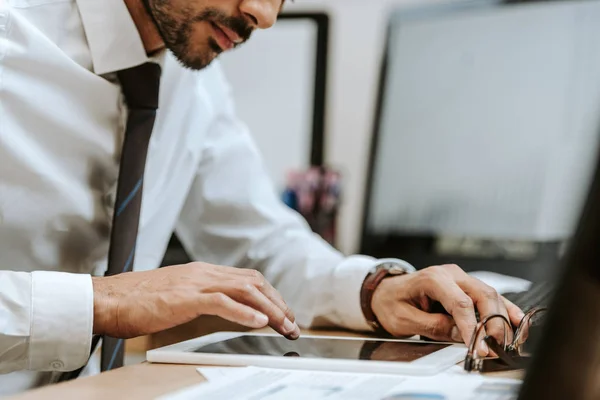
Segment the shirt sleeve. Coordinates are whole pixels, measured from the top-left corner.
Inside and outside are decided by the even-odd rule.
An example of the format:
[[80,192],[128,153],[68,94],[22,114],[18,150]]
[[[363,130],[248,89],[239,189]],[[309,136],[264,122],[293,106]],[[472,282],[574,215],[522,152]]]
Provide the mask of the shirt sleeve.
[[87,362],[91,345],[93,318],[93,290],[91,277],[87,275],[52,272],[36,272],[30,273],[6,271],[0,271],[0,357],[0,374],[21,370],[44,371],[69,371],[77,369]]
[[230,95],[224,105],[214,105],[219,110],[205,138],[203,150],[195,179],[185,203],[175,231],[188,252],[194,259],[215,264],[257,269],[275,286],[295,313],[301,327],[327,327],[336,326],[356,330],[370,330],[360,308],[360,288],[370,269],[381,261],[365,256],[345,257],[312,232],[301,216],[283,204],[273,187],[262,159],[246,127],[237,119]]

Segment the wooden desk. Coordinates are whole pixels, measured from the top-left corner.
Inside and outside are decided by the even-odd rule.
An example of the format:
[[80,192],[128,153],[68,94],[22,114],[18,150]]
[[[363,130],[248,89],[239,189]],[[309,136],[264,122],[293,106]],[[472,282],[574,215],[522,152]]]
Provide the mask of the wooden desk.
[[[74,381],[33,390],[9,399],[14,400],[80,399],[93,400],[111,400],[125,398],[132,400],[150,399],[206,381],[196,370],[197,366],[185,365],[171,365],[142,363],[107,372],[93,377],[82,378]],[[305,333],[328,334],[339,336],[361,336],[347,332],[335,332],[329,331],[325,332],[307,332]],[[522,374],[518,373],[506,373],[492,375],[498,377],[521,378]]]

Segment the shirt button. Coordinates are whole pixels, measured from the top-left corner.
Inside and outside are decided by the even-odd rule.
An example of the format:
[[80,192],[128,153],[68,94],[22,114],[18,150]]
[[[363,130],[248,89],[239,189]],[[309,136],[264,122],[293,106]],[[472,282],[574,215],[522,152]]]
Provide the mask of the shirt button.
[[64,363],[63,362],[59,360],[54,360],[50,365],[53,370],[59,370],[63,368],[64,367]]

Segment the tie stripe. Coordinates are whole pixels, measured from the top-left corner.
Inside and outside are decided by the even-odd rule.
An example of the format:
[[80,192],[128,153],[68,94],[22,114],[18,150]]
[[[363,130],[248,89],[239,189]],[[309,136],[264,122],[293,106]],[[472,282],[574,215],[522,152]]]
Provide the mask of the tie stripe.
[[136,247],[134,245],[134,247],[131,251],[129,256],[121,272],[122,273],[124,273],[130,270],[130,267],[133,261]]
[[131,192],[123,202],[122,202],[117,211],[117,216],[120,216],[129,204],[134,198],[140,190],[142,186],[143,180],[143,178],[140,178]]
[[114,367],[117,356],[121,349],[123,344],[124,340],[120,339],[117,339],[117,344],[114,349],[109,363],[106,370],[110,370]]

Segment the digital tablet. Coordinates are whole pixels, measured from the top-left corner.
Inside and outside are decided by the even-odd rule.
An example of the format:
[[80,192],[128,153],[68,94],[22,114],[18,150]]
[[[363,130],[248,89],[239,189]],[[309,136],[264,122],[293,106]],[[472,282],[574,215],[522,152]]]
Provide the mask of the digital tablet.
[[379,339],[375,340],[360,338],[305,335],[293,342],[276,334],[221,332],[153,350],[147,352],[147,361],[155,363],[167,363],[224,366],[253,366],[277,368],[348,372],[359,372],[422,375],[435,374],[464,360],[467,350],[463,344],[432,342],[413,340]]

